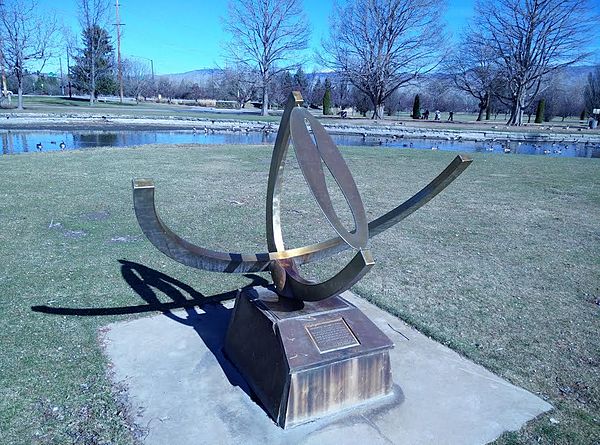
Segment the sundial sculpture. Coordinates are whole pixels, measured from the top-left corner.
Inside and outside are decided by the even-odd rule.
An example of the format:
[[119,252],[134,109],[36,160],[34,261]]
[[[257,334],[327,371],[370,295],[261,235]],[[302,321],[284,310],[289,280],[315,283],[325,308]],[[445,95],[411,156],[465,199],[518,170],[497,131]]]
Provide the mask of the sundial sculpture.
[[[240,293],[237,297],[225,341],[224,351],[250,385],[265,409],[281,427],[290,427],[371,400],[383,397],[393,392],[389,353],[394,344],[358,309],[340,296],[368,272],[374,264],[368,245],[368,240],[404,219],[434,197],[464,171],[472,161],[458,156],[430,183],[407,201],[373,221],[367,222],[365,210],[355,182],[336,145],[317,119],[301,106],[303,101],[299,92],[293,92],[288,99],[280,124],[271,161],[267,192],[267,252],[255,254],[219,252],[194,245],[175,234],[158,217],[154,201],[154,183],[148,179],[133,179],[133,194],[136,217],[145,235],[164,254],[185,265],[214,272],[239,273],[270,271],[274,284],[274,290],[259,287]],[[299,166],[316,200],[338,237],[314,244],[292,249],[285,249],[281,225],[281,193],[284,165],[291,138]],[[300,265],[326,258],[351,247],[356,252],[350,262],[329,280],[317,283],[304,279],[299,270]],[[327,186],[323,169],[323,162],[334,177],[350,208],[355,227],[352,231],[346,229],[335,212]],[[306,127],[309,123],[315,140]]]

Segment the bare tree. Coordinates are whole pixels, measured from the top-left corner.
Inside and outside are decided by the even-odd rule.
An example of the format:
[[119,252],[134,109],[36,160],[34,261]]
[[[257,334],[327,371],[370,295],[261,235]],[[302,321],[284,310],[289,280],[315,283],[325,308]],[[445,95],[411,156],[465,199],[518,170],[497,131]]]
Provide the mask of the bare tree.
[[580,62],[590,54],[586,49],[592,35],[592,24],[597,23],[598,16],[594,16],[591,2],[587,0],[499,0],[492,2],[485,0],[478,0],[476,7],[476,17],[475,21],[477,32],[473,37],[479,47],[489,46],[494,53],[494,58],[501,68],[506,82],[506,91],[510,94],[498,97],[509,105],[511,112],[507,125],[521,125],[523,121],[523,113],[540,91],[543,85],[544,78],[558,69]]
[[222,73],[222,79],[221,83],[223,91],[221,93],[224,98],[233,98],[242,109],[248,101],[255,98],[260,83],[257,72],[243,65],[232,65],[224,69]]
[[585,84],[585,80],[579,77],[573,76],[567,71],[558,73],[554,75],[544,95],[546,100],[545,116],[545,120],[549,120],[554,116],[560,116],[563,122],[567,117],[574,116],[579,116],[584,106],[584,98],[583,93]]
[[134,97],[138,103],[140,96],[146,97],[151,92],[152,78],[150,67],[145,63],[135,59],[124,58],[122,61],[122,77],[125,96]]
[[49,57],[54,43],[54,39],[57,29],[56,22],[53,15],[46,14],[42,17],[38,12],[38,4],[32,0],[6,0],[0,3],[0,32],[2,36],[2,59],[8,68],[14,75],[17,83],[18,95],[18,109],[23,109],[23,82],[25,74],[33,62],[42,65],[37,69],[41,70]]
[[495,89],[500,81],[499,74],[499,66],[497,65],[494,51],[487,45],[481,45],[481,40],[472,38],[476,34],[469,30],[463,36],[460,44],[458,48],[447,61],[446,66],[446,70],[450,73],[457,88],[467,93],[478,101],[478,106],[479,110],[478,114],[477,121],[482,121],[484,113],[489,106]]
[[251,69],[255,69],[260,75],[262,94],[262,115],[268,115],[269,97],[269,89],[272,79],[280,72],[291,69],[296,66],[298,62],[292,62],[293,58],[297,52],[306,48],[309,35],[307,20],[303,12],[301,0],[239,0],[228,2],[228,16],[223,20],[225,29],[231,36],[228,48],[228,52],[235,63],[244,65]]
[[[94,105],[96,93],[96,87],[98,72],[98,61],[106,52],[106,39],[101,38],[101,33],[96,31],[106,27],[109,6],[107,0],[78,0],[79,18],[80,25],[84,34],[85,56],[89,64],[89,79],[90,101],[90,106]],[[86,32],[89,36],[86,40]]]
[[330,36],[324,43],[326,55],[322,61],[341,74],[370,99],[374,108],[373,118],[377,119],[383,117],[383,104],[386,98],[401,86],[407,84],[421,74],[432,70],[441,59],[440,53],[444,46],[441,15],[444,2],[439,0],[351,0],[346,6],[337,5],[330,24]]

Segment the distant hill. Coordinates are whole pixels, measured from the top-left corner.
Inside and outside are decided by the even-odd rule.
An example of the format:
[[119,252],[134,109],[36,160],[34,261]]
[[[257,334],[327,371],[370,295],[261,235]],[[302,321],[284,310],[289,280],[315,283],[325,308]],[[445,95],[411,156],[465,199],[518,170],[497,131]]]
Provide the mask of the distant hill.
[[574,77],[574,80],[578,80],[585,81],[590,73],[600,66],[592,65],[587,65],[583,66],[572,66],[565,69],[565,73],[570,77]]
[[[160,75],[161,78],[167,78],[174,83],[179,83],[182,81],[193,83],[204,84],[210,80],[214,76],[218,75],[221,70],[217,68],[206,68],[180,73],[175,73]],[[319,72],[315,73],[305,73],[307,79],[312,80],[317,78],[324,82],[326,77],[332,77],[333,73],[329,72]],[[291,70],[291,74],[293,75],[295,71]]]
[[[191,83],[206,84],[213,76],[217,75],[221,70],[217,68],[206,68],[180,73],[166,74],[159,76],[168,79],[175,83],[180,83],[182,80]],[[581,66],[572,66],[565,69],[564,74],[570,83],[574,83],[585,82],[589,73],[593,71],[597,67],[594,65],[583,65]],[[305,73],[308,79],[312,81],[315,77],[323,81],[328,77],[336,76],[334,73],[328,72],[321,72],[317,73]],[[425,77],[432,77],[443,76],[445,73],[438,72]]]
[[186,72],[182,73],[177,73],[161,75],[160,78],[168,78],[171,82],[176,83],[180,83],[181,81],[185,81],[191,83],[204,84],[208,82],[214,76],[218,74],[221,70],[217,68],[208,68],[204,69],[200,69]]

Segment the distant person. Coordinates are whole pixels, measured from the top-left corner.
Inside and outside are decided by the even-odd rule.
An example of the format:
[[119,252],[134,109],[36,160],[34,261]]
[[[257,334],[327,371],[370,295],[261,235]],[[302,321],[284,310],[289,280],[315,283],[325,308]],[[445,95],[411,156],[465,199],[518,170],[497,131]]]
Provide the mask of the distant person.
[[440,111],[438,110],[435,111],[435,116],[434,120],[437,121],[441,120],[440,119]]
[[453,121],[453,113],[454,115],[453,111],[450,111],[449,114],[448,121],[454,122]]
[[429,115],[430,113],[428,109],[427,108],[423,114],[423,119],[427,120],[429,119]]

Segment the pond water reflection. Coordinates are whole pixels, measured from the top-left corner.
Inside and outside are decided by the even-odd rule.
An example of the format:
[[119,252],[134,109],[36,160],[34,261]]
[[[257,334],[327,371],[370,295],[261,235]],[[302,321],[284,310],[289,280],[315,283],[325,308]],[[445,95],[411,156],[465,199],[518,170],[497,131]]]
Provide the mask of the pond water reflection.
[[[86,149],[102,146],[124,147],[149,144],[185,144],[190,143],[223,145],[228,144],[271,144],[275,142],[276,133],[250,132],[232,132],[196,133],[192,131],[86,131],[82,130],[64,131],[17,131],[0,131],[0,141],[3,154],[14,154],[23,152]],[[366,137],[350,135],[331,135],[335,142],[341,146],[357,146],[425,149],[464,152],[488,152],[492,153],[542,155],[560,157],[577,157],[600,158],[600,143],[587,144],[542,142],[538,143],[506,141],[483,142],[469,141],[452,141],[418,138],[411,139],[403,138]]]

